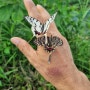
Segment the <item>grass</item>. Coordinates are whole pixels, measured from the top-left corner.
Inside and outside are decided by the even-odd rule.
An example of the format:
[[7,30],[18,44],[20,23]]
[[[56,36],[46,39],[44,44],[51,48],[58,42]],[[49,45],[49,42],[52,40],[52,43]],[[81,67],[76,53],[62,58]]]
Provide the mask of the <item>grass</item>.
[[[55,89],[51,84],[44,80],[44,79],[34,68],[27,60],[19,50],[10,42],[10,38],[15,36],[20,37],[28,41],[32,38],[32,33],[28,24],[24,19],[24,15],[25,17],[27,14],[27,12],[25,8],[22,0],[10,0],[6,1],[4,0],[0,0],[0,43],[0,90],[34,90],[32,89],[41,90],[55,90]],[[67,0],[67,2],[64,0],[35,0],[33,1],[37,4],[40,4],[46,8],[51,15],[55,12],[58,11],[58,14],[55,20],[55,22],[60,32],[66,37],[69,42],[72,52],[74,59],[74,61],[78,68],[79,69],[85,73],[90,80],[90,0]]]

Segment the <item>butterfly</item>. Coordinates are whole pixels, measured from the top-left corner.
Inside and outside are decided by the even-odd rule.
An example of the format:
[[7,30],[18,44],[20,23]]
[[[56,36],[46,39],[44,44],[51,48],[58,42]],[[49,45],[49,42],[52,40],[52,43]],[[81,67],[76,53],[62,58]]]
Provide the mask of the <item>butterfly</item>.
[[50,35],[52,36],[47,36],[47,44],[45,44],[45,36],[43,36],[39,37],[34,40],[34,44],[36,44],[38,46],[44,46],[45,50],[50,53],[50,52],[54,51],[57,46],[61,46],[63,43],[63,42],[59,37],[55,36]]
[[62,46],[63,44],[63,42],[59,37],[55,36],[54,36],[50,35],[52,36],[47,36],[47,43],[45,43],[45,36],[42,36],[35,39],[34,42],[37,46],[43,46],[46,51],[50,54],[48,62],[50,63],[51,56],[52,52],[54,52],[57,46]]
[[32,25],[31,29],[33,34],[33,36],[44,34],[46,34],[49,28],[51,22],[52,23],[53,22],[56,16],[57,12],[54,14],[47,20],[46,21],[45,23],[42,23],[38,20],[37,19],[30,16],[26,16],[25,18],[28,22],[28,23]]

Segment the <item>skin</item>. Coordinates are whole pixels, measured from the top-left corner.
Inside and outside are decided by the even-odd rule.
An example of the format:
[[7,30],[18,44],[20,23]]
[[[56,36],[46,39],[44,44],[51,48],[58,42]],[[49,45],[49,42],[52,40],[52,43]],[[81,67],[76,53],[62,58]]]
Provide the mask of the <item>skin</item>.
[[[28,60],[36,69],[44,78],[57,88],[57,90],[90,90],[90,83],[86,76],[81,72],[78,70],[73,61],[73,59],[69,45],[67,41],[59,32],[54,22],[52,24],[51,22],[49,29],[47,33],[48,36],[51,35],[57,36],[61,38],[63,41],[63,45],[56,48],[54,52],[53,52],[51,56],[51,60],[50,65],[48,62],[49,54],[45,51],[43,47],[39,46],[38,45],[38,49],[36,51],[24,40],[18,37],[15,37],[11,38],[11,42],[17,46],[21,52],[25,55]],[[50,17],[49,13],[40,5],[35,6],[35,5],[32,0],[24,0],[24,3],[29,16],[31,16],[37,19],[41,22],[43,23],[44,22]],[[43,58],[44,57],[46,58]]]

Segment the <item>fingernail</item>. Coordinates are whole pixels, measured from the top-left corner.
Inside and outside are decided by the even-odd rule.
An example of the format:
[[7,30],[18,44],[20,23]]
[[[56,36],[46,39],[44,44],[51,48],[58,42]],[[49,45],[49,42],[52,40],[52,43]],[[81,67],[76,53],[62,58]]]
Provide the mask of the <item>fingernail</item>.
[[19,41],[20,42],[17,37],[13,37],[12,39],[11,37],[11,42],[16,45],[18,45]]
[[41,5],[37,4],[37,7],[40,8],[41,8]]
[[37,6],[40,6],[38,3]]

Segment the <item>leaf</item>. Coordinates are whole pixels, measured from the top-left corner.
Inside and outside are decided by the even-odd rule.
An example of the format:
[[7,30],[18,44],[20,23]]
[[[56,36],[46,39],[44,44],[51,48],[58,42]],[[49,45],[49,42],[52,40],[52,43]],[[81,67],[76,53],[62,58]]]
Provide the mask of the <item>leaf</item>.
[[5,73],[6,76],[9,75],[14,72],[19,71],[16,69],[14,69]]
[[2,86],[2,83],[0,79],[0,86]]
[[12,12],[12,5],[6,5],[8,6],[1,7],[0,10],[0,18],[1,16],[0,21],[6,21],[10,19],[10,16]]
[[4,65],[4,68],[8,67],[7,66],[15,56],[16,55],[16,51],[14,54],[10,56],[10,57]]
[[16,12],[13,13],[11,17],[12,17],[12,19],[15,23],[19,22],[18,23],[22,21],[20,20],[23,20],[24,15],[21,9],[17,10],[17,14]]
[[7,0],[9,1],[4,0],[0,0],[0,7],[8,5],[17,3],[17,0]]
[[6,54],[10,54],[10,47],[6,47],[4,50],[5,55]]
[[1,66],[0,69],[0,78],[7,79],[7,78],[4,71],[3,70]]

